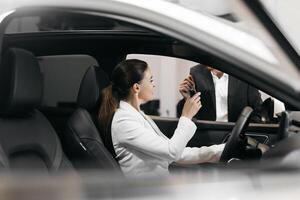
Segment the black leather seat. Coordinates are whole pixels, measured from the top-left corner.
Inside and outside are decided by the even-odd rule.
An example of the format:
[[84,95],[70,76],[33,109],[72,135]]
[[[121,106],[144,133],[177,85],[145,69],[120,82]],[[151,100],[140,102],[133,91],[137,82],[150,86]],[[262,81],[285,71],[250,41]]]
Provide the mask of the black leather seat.
[[76,168],[92,168],[108,170],[114,170],[120,172],[120,169],[118,164],[109,152],[104,145],[99,133],[97,115],[100,104],[101,90],[109,85],[109,79],[105,72],[100,67],[92,66],[86,72],[81,83],[77,101],[78,105],[78,109],[72,115],[67,124],[67,128],[64,137],[64,145],[67,154]]
[[60,141],[55,131],[45,116],[36,109],[41,102],[42,96],[42,75],[37,60],[33,54],[25,50],[16,48],[11,48],[3,55],[0,70],[0,141],[2,148],[7,160],[7,166],[12,169],[38,169],[47,172],[55,172],[61,169],[73,169],[72,165],[65,156],[62,150]]

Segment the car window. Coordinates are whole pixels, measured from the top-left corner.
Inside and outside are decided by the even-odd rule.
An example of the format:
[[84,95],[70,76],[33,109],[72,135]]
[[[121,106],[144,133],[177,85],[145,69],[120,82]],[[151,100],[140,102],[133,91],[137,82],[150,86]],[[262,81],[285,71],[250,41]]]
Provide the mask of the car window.
[[55,56],[44,56],[38,57],[39,62],[43,76],[44,86],[44,92],[43,97],[42,106],[57,107],[74,107],[76,103],[77,96],[81,81],[87,68],[93,65],[98,65],[97,61],[93,57],[86,55],[59,55]]
[[127,56],[127,59],[131,59],[134,58],[143,60],[147,62],[151,68],[153,74],[155,85],[155,91],[154,95],[155,101],[159,100],[159,111],[158,109],[159,116],[166,117],[176,117],[176,105],[182,98],[182,97],[178,90],[178,86],[179,84],[189,72],[190,68],[191,67],[197,64],[197,63],[190,61],[182,59],[164,56],[153,55],[137,54],[131,54]]
[[179,91],[179,84],[191,73],[195,82],[197,91],[201,92],[201,97],[202,107],[195,117],[196,119],[214,121],[221,121],[225,122],[230,121],[236,121],[240,113],[245,106],[251,106],[255,111],[253,122],[266,123],[276,123],[276,119],[278,114],[285,110],[285,105],[280,101],[242,81],[235,77],[225,74],[220,78],[214,74],[216,69],[212,69],[211,66],[205,66],[201,64],[187,60],[171,57],[154,55],[136,54],[129,54],[126,59],[136,58],[146,61],[150,67],[154,76],[155,86],[154,100],[143,105],[142,108],[147,114],[160,116],[176,118],[180,117],[184,101],[182,96]]

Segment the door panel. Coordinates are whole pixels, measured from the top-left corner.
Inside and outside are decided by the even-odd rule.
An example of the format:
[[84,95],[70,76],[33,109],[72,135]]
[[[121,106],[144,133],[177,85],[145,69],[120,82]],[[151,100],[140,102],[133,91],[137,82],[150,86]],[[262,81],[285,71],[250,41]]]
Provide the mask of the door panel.
[[[235,124],[230,122],[217,122],[201,120],[196,120],[195,122],[197,126],[197,131],[189,142],[187,146],[192,147],[196,147],[207,146],[215,144],[220,144],[224,139],[226,135],[230,133],[233,128]],[[253,137],[261,142],[265,141],[270,145],[274,144],[277,140],[278,124],[255,124],[251,123],[248,128],[246,134]],[[176,128],[178,123],[178,119],[174,118],[151,116],[160,129],[166,136],[170,138],[173,134]]]

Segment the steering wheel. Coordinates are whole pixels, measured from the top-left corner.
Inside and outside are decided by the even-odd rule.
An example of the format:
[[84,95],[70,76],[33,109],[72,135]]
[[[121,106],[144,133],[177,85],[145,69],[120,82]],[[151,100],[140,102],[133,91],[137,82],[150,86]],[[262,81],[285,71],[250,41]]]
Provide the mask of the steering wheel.
[[240,153],[244,151],[244,145],[241,145],[241,143],[245,142],[246,139],[245,134],[246,128],[248,127],[250,119],[250,116],[253,111],[253,109],[252,108],[247,106],[243,110],[240,115],[233,129],[229,138],[226,143],[225,147],[222,153],[220,158],[220,162],[226,162],[230,159],[234,157],[236,157],[241,154]]

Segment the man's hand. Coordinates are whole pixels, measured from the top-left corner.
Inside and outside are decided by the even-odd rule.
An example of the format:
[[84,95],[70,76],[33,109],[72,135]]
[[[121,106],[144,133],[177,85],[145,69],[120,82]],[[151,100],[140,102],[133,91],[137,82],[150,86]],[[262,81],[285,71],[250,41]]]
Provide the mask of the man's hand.
[[189,75],[189,76],[185,78],[179,86],[179,91],[184,98],[186,99],[190,97],[190,92],[188,91],[193,90],[195,90],[195,84],[193,79],[191,75]]

